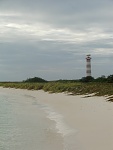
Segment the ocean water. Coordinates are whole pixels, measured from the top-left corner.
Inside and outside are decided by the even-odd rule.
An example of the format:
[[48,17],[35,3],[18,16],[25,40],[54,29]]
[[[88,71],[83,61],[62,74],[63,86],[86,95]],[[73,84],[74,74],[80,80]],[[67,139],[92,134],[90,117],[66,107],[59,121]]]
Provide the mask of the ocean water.
[[41,103],[40,102],[39,100],[32,96],[20,93],[6,93],[2,91],[1,93],[0,91],[0,150],[77,150],[76,146],[76,142],[72,139],[75,137],[75,130],[71,129],[65,124],[63,120],[63,116],[57,112],[54,111],[53,108]]

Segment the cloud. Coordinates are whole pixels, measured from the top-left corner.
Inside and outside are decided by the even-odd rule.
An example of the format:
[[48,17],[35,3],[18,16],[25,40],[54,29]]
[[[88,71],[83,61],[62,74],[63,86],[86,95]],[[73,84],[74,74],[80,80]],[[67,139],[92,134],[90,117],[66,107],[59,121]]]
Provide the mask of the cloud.
[[[79,0],[65,0],[65,2],[60,0],[55,1],[51,0],[31,0],[33,1],[27,0],[5,0],[0,2],[0,54],[1,61],[0,70],[4,72],[1,76],[2,80],[7,79],[7,74],[9,74],[8,80],[13,80],[12,76],[16,80],[20,80],[26,77],[35,76],[41,76],[47,79],[51,79],[66,78],[70,79],[85,76],[85,55],[90,53],[92,55],[93,71],[94,76],[98,76],[102,74],[108,74],[112,73],[110,66],[112,64],[113,48],[113,20],[112,22],[113,15],[112,11],[113,9],[113,5],[112,1],[105,0],[101,1]],[[13,73],[18,74],[17,77],[13,76]],[[102,66],[100,70],[98,66]],[[104,68],[108,68],[106,72]]]

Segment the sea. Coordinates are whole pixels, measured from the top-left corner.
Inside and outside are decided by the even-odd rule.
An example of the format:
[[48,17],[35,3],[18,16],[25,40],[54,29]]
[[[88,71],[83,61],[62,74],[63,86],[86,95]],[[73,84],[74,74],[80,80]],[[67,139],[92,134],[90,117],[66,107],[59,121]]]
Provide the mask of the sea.
[[63,115],[56,112],[49,106],[43,103],[41,103],[39,99],[23,92],[24,93],[18,92],[8,92],[4,90],[1,90],[0,93],[0,150],[78,150],[76,146],[76,141],[72,140],[75,136],[76,135],[74,130],[68,127],[65,123],[63,119]]

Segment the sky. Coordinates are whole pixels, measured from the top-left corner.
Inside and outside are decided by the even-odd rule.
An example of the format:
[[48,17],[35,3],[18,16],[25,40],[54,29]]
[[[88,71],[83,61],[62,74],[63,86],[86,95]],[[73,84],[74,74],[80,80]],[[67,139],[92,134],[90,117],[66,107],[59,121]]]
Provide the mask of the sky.
[[24,80],[28,78],[36,77],[40,77],[47,80],[70,79],[79,79],[86,76],[86,61],[85,59],[87,54],[91,54],[92,77],[96,78],[103,75],[107,76],[113,74],[113,0],[93,0],[95,1],[87,0],[0,0],[0,81],[20,81]]

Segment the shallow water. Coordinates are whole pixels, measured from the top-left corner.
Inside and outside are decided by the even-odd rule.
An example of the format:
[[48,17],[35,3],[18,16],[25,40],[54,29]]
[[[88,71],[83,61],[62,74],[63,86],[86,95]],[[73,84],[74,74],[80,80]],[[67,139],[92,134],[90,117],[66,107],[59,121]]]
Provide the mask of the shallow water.
[[75,131],[74,131],[67,126],[63,121],[63,116],[54,111],[53,109],[48,106],[44,104],[39,102],[35,97],[21,93],[9,93],[11,92],[6,93],[2,91],[1,93],[0,91],[0,150],[32,150],[75,150],[75,146],[73,149],[72,147],[75,143],[75,142],[70,145],[69,146],[68,139],[69,138],[73,138]]

